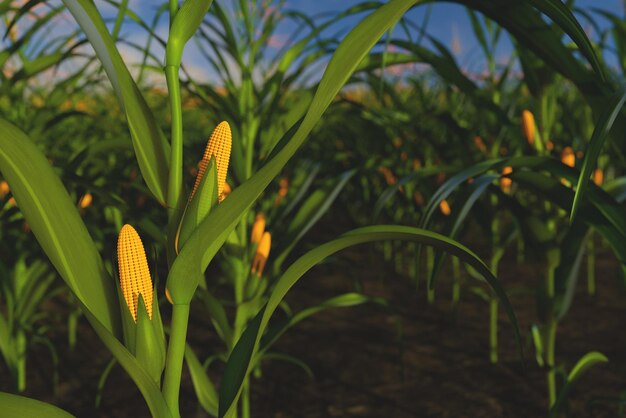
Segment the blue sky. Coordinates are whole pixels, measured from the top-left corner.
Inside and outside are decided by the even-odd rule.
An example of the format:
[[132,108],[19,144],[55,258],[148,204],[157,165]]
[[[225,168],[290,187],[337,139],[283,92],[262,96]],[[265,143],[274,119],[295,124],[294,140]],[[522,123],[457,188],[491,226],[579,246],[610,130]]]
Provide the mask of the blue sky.
[[[407,15],[412,22],[419,25],[426,13],[430,13],[430,17],[426,30],[428,34],[441,42],[454,52],[459,65],[471,73],[480,73],[485,67],[485,59],[475,39],[465,7],[450,3],[430,3],[415,8]],[[310,16],[331,15],[362,2],[364,0],[286,0],[286,8],[300,11]],[[184,61],[194,77],[201,81],[216,82],[216,75],[211,73],[195,47],[190,43],[185,52]],[[595,7],[623,16],[625,0],[576,0],[576,7],[588,11]],[[163,1],[143,0],[130,0],[130,7],[147,21],[151,21],[157,7],[161,5]],[[122,30],[122,36],[140,44],[145,44],[146,32],[128,20]],[[509,37],[505,33],[497,46],[496,55],[497,61],[506,61],[510,56],[512,49]],[[363,14],[347,18],[325,33],[329,34],[344,33],[357,24]],[[127,45],[120,45],[123,54],[131,66],[138,61],[139,53]],[[53,32],[67,31],[72,29],[72,17],[65,17],[64,24],[57,24],[52,28]],[[96,1],[105,17],[113,18],[116,10],[107,5],[101,0]],[[168,23],[167,18],[165,15],[161,20],[158,30],[162,37],[166,38]],[[286,35],[295,29],[295,25],[287,23],[280,27],[279,33]],[[587,30],[592,27],[579,15],[583,27]],[[163,56],[163,49],[155,48],[154,52],[159,58]],[[607,26],[598,15],[594,15],[602,28]],[[214,0],[224,4],[233,4],[236,0]],[[607,57],[609,64],[617,62],[615,57]],[[51,0],[50,5],[59,4],[61,0]],[[598,35],[590,31],[592,37]],[[0,30],[4,24],[0,22]]]

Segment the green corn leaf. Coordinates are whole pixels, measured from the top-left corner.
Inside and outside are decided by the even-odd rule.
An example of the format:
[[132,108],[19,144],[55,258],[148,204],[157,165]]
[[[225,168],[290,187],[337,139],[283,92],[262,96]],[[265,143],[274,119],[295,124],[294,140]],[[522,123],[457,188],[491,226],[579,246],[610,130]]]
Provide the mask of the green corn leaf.
[[290,140],[278,145],[283,147],[257,173],[235,190],[200,224],[174,262],[167,281],[180,277],[179,282],[184,283],[177,293],[170,292],[175,303],[189,304],[204,270],[235,227],[239,220],[306,139],[334,98],[368,52],[389,28],[402,17],[405,12],[420,0],[394,0],[384,5],[361,21],[343,40],[332,57],[320,82],[311,104],[301,123],[287,133],[285,138]]
[[148,372],[141,366],[136,358],[117,340],[100,322],[96,317],[83,307],[86,316],[96,333],[128,374],[142,394],[148,406],[153,417],[158,418],[173,418],[158,386]]
[[0,406],[2,409],[2,414],[7,417],[26,417],[49,418],[73,418],[73,415],[53,405],[29,398],[2,392],[0,392]]
[[384,299],[378,298],[374,298],[358,293],[352,292],[333,297],[317,305],[302,310],[292,316],[285,321],[275,326],[270,326],[267,332],[263,337],[260,343],[260,350],[264,353],[290,328],[321,311],[337,308],[351,307],[367,303],[376,303],[380,305],[386,305],[387,303]]
[[151,111],[130,74],[94,3],[89,0],[62,0],[85,33],[102,64],[118,97],[120,103],[126,115],[137,160],[143,177],[148,187],[158,201],[164,205],[168,181],[169,147]]
[[[529,49],[554,69],[573,82],[593,105],[600,103],[606,91],[606,86],[603,82],[601,75],[595,76],[580,63],[563,43],[560,34],[545,22],[539,11],[554,19],[560,27],[577,45],[587,55],[593,56],[593,51],[588,48],[590,42],[576,24],[571,22],[571,13],[567,16],[560,7],[548,3],[557,3],[550,0],[532,0],[535,6],[529,2],[510,0],[491,1],[487,0],[454,0],[455,3],[459,3],[481,12],[505,28],[524,46]],[[597,62],[593,57],[590,61]]]
[[161,376],[164,369],[166,357],[164,343],[161,335],[158,335],[152,321],[158,319],[154,315],[152,320],[149,317],[142,294],[139,294],[137,305],[137,317],[135,341],[135,357],[139,363],[153,379],[156,384],[160,386]]
[[541,332],[538,326],[533,324],[531,328],[531,332],[535,349],[535,358],[537,363],[539,367],[544,367],[544,353],[543,340]]
[[111,277],[105,270],[94,243],[80,217],[75,204],[45,157],[23,132],[4,120],[0,120],[0,171],[9,184],[19,206],[41,246],[50,260],[72,291],[103,325],[109,331],[119,336],[120,325],[116,294]]
[[249,324],[229,357],[220,389],[219,410],[219,417],[231,416],[241,389],[242,383],[254,364],[261,339],[272,315],[290,289],[308,271],[325,258],[341,250],[355,245],[382,240],[401,240],[414,241],[426,245],[431,245],[440,250],[448,252],[469,264],[489,283],[500,300],[513,326],[520,351],[522,351],[521,340],[516,318],[504,290],[485,264],[472,252],[462,245],[439,234],[415,228],[391,225],[360,228],[345,234],[335,240],[320,246],[302,256],[290,266],[276,283],[266,305]]
[[593,46],[582,27],[575,17],[570,9],[565,4],[560,1],[544,0],[529,0],[530,3],[553,20],[574,42],[577,45],[581,52],[587,59],[596,73],[603,82],[605,79],[603,69],[597,57]]
[[[466,196],[462,199],[457,199],[456,202],[461,204],[455,206],[462,208],[459,210],[455,210],[452,215],[450,232],[445,235],[455,240],[468,215],[476,202],[483,194],[491,183],[500,176],[496,175],[483,175],[475,180]],[[428,284],[429,288],[433,288],[437,277],[442,267],[445,260],[445,253],[438,253],[435,258],[434,265]]]
[[275,259],[273,268],[277,272],[285,259],[304,235],[314,226],[329,209],[343,188],[350,179],[355,174],[356,170],[351,170],[340,175],[337,179],[332,181],[332,189],[324,188],[316,190],[309,195],[300,208],[289,225],[285,234],[284,242],[288,243],[286,246]]
[[572,206],[570,217],[572,221],[575,217],[589,183],[589,180],[605,140],[626,100],[626,88],[624,88],[612,98],[600,116],[596,124],[585,154],[576,192]]
[[188,204],[184,211],[177,235],[177,239],[175,244],[178,252],[183,248],[188,239],[200,223],[217,203],[217,174],[215,160],[213,155],[210,161],[193,198]]
[[20,80],[34,76],[60,63],[66,55],[61,52],[57,52],[47,55],[42,55],[30,61],[24,63],[24,67],[16,73],[11,80],[12,82],[16,82]]
[[176,13],[170,29],[166,50],[166,65],[170,65],[176,67],[180,66],[185,45],[197,30],[202,22],[213,1],[214,0],[186,0],[181,7]]
[[590,352],[581,358],[570,372],[567,378],[567,381],[561,390],[556,401],[550,411],[549,418],[555,418],[559,417],[566,403],[568,395],[572,388],[585,372],[596,365],[608,362],[608,358],[600,352]]
[[589,238],[589,226],[582,222],[574,222],[567,231],[564,236],[560,247],[561,257],[559,265],[555,271],[555,292],[557,296],[556,302],[554,307],[556,318],[560,320],[565,317],[573,301],[575,294],[576,286],[580,273],[580,267],[582,259],[586,249],[585,243],[587,238]]
[[199,402],[203,409],[211,416],[217,416],[218,400],[218,395],[213,384],[208,376],[206,371],[189,345],[186,345],[185,352],[185,357],[190,373],[194,389]]

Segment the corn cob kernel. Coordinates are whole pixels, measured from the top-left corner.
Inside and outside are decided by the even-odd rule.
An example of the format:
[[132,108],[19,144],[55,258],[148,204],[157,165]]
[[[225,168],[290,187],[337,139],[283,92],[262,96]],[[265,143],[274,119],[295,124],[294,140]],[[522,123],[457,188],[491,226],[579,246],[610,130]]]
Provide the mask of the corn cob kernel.
[[530,111],[525,109],[522,113],[522,128],[524,136],[529,144],[533,146],[535,139],[535,134],[536,126],[534,116]]
[[118,255],[118,266],[120,278],[120,284],[125,301],[135,321],[137,321],[138,300],[139,294],[141,294],[149,316],[152,320],[153,290],[152,282],[143,245],[139,236],[135,229],[130,225],[126,224],[122,228],[119,234],[117,251]]
[[269,232],[265,232],[262,237],[257,248],[257,250],[252,263],[251,272],[259,277],[262,276],[263,271],[268,257],[270,252],[271,244],[271,235]]
[[217,173],[218,199],[223,200],[222,196],[224,189],[229,163],[232,145],[232,136],[230,127],[227,121],[223,121],[214,130],[207,144],[202,160],[199,165],[198,173],[190,198],[191,201],[201,181],[210,161],[211,157],[215,157]]
[[261,212],[255,216],[255,221],[252,228],[250,240],[251,244],[258,244],[261,240],[263,236],[265,229],[266,221],[265,217]]

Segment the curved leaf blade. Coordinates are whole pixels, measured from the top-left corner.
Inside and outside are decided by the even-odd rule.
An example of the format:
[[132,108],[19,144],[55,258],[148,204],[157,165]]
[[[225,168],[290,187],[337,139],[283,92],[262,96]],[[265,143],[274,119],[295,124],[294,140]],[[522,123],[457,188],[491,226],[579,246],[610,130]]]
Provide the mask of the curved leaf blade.
[[53,405],[29,398],[2,392],[0,392],[0,404],[2,408],[2,415],[10,417],[23,417],[27,416],[31,417],[52,418],[73,418],[75,416]]
[[121,105],[126,115],[137,160],[143,177],[148,187],[158,201],[164,205],[168,181],[169,153],[169,146],[152,113],[145,100],[131,76],[105,24],[94,3],[88,0],[62,0],[85,33],[102,64],[112,84]]
[[343,249],[356,245],[381,240],[402,240],[415,241],[425,245],[431,245],[458,257],[469,264],[485,278],[501,301],[506,312],[514,328],[519,349],[522,353],[521,340],[516,318],[505,292],[487,266],[472,252],[462,245],[442,235],[428,231],[404,226],[387,225],[361,228],[349,232],[335,240],[322,245],[308,252],[293,263],[276,283],[266,305],[249,324],[229,357],[220,389],[219,410],[219,418],[230,414],[240,393],[242,382],[253,366],[255,356],[258,350],[260,341],[272,315],[290,289],[307,272],[325,258]]
[[0,118],[0,170],[8,182],[19,206],[37,239],[54,266],[71,289],[84,304],[102,323],[105,328],[116,335],[120,333],[120,324],[117,298],[112,279],[106,271],[93,241],[80,217],[76,207],[65,188],[45,157],[23,132]]

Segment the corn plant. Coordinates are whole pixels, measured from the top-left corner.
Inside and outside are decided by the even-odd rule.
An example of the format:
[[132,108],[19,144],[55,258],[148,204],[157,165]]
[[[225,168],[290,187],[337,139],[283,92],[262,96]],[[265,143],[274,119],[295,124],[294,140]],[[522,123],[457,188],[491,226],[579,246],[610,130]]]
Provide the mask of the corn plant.
[[36,344],[41,344],[49,348],[53,364],[56,364],[56,351],[46,336],[47,325],[37,324],[43,314],[38,309],[42,301],[53,296],[57,292],[51,291],[55,276],[46,262],[39,260],[29,263],[22,257],[12,266],[1,265],[2,269],[1,292],[3,304],[6,310],[0,317],[0,351],[12,375],[15,389],[19,392],[23,392],[27,386],[26,376],[27,358],[29,350]]

